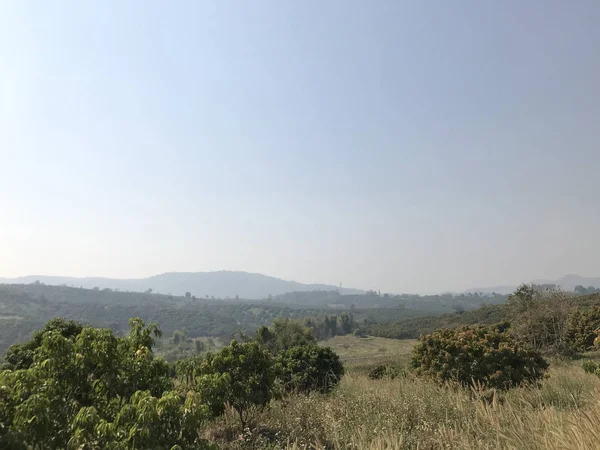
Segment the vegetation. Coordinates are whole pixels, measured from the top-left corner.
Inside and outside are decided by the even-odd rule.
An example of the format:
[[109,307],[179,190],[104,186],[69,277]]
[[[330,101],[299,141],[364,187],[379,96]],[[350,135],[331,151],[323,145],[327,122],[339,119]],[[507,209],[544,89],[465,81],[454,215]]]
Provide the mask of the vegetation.
[[415,349],[412,363],[418,374],[430,377],[442,383],[453,381],[463,386],[478,385],[488,388],[507,389],[528,382],[537,381],[543,377],[548,365],[539,353],[522,346],[515,341],[506,330],[507,324],[492,327],[474,326],[467,326],[454,329],[443,329],[429,335],[423,336],[420,343]]
[[[415,319],[431,328],[439,323],[451,325],[422,336],[416,346],[414,340],[395,340],[365,335],[379,327],[356,318],[360,310],[294,316],[299,310],[287,309],[288,315],[256,328],[255,334],[240,333],[234,341],[192,335],[187,326],[176,326],[165,336],[155,323],[146,324],[139,318],[129,320],[128,332],[84,325],[72,320],[54,319],[40,326],[28,341],[10,347],[0,370],[0,448],[23,449],[202,449],[209,448],[240,449],[454,448],[458,449],[531,448],[596,448],[600,426],[600,372],[596,348],[600,314],[597,294],[575,296],[549,287],[521,286],[505,305],[492,305],[443,316]],[[201,308],[192,297],[174,300],[175,306],[149,302],[157,308]],[[234,310],[260,314],[259,306],[231,304]],[[176,360],[171,364],[159,356],[159,352]],[[404,321],[403,333],[416,325]],[[576,350],[583,362],[569,359]],[[24,315],[28,304],[18,305]]]

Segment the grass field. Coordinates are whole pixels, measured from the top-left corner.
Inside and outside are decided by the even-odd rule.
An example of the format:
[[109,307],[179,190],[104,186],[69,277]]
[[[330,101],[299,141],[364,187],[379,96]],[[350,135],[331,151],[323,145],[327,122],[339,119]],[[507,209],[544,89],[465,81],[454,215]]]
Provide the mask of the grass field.
[[[253,427],[224,439],[225,430],[235,429],[235,417],[229,413],[207,431],[208,436],[223,449],[289,449],[340,450],[345,449],[398,450],[402,449],[427,450],[442,449],[465,450],[569,450],[573,449],[594,450],[600,448],[600,378],[592,374],[586,374],[581,367],[582,360],[552,360],[548,376],[537,386],[523,387],[497,394],[436,384],[410,374],[393,379],[370,380],[366,374],[369,369],[383,362],[406,366],[415,341],[397,341],[379,338],[363,339],[352,336],[342,336],[323,342],[345,357],[347,372],[336,389],[329,395],[300,395],[272,402],[268,408],[256,413]],[[378,355],[380,348],[387,348],[385,357],[370,358],[373,354]],[[600,354],[592,353],[585,357],[598,360]]]

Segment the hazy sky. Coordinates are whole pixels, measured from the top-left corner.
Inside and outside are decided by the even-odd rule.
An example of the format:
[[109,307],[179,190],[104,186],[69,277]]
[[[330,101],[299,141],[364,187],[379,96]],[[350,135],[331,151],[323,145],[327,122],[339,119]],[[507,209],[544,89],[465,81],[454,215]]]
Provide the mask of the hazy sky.
[[323,282],[395,292],[430,292],[558,277],[567,273],[600,276],[600,1],[584,1],[321,1],[178,1],[26,2],[15,0],[0,3],[0,276],[47,274],[85,276],[140,277],[168,271],[247,270],[305,282]]

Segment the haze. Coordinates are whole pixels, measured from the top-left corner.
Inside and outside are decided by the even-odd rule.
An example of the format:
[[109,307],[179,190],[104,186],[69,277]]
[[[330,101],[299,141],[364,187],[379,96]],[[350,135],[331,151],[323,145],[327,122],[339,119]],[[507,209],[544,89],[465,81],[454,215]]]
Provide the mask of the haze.
[[43,274],[135,278],[170,271],[246,270],[309,283],[322,282],[392,292],[435,292],[561,276],[567,273],[599,276],[600,226],[599,190],[600,2],[591,0],[572,3],[562,1],[444,2],[355,1],[253,2],[3,2],[0,8],[0,277]]

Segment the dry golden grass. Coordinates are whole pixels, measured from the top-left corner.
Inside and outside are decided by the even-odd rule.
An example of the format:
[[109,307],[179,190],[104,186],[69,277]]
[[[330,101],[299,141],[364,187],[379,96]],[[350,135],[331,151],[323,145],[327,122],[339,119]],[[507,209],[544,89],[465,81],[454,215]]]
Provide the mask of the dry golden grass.
[[[320,395],[298,396],[275,402],[256,416],[253,431],[240,432],[236,438],[218,441],[222,448],[257,449],[389,449],[459,449],[463,450],[520,449],[600,449],[600,378],[584,373],[579,362],[564,364],[554,364],[549,377],[538,387],[523,387],[490,398],[474,390],[470,392],[449,386],[442,387],[425,380],[410,377],[374,381],[359,373],[350,372],[333,393],[327,396]],[[226,417],[212,427],[213,432],[234,426],[233,417]]]

